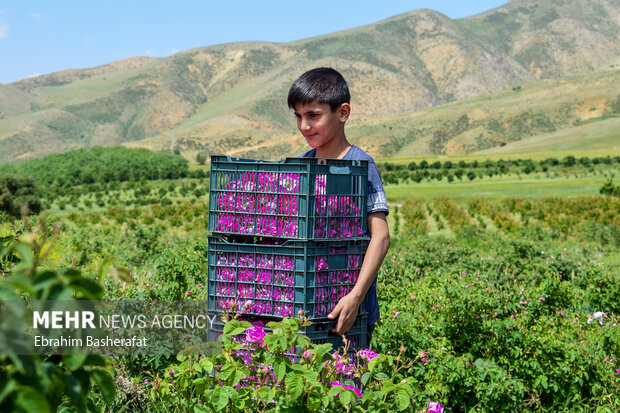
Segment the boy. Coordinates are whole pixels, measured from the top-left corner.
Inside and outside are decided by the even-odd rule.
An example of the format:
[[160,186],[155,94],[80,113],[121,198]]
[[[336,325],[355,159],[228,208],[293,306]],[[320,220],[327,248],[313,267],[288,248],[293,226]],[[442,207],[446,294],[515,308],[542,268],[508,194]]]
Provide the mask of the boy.
[[333,332],[339,334],[347,333],[354,323],[361,303],[366,297],[366,307],[368,314],[368,336],[370,341],[376,322],[380,317],[376,289],[376,276],[390,245],[389,233],[386,216],[389,212],[383,187],[377,167],[373,159],[358,147],[349,143],[346,138],[344,130],[345,124],[350,114],[350,95],[347,83],[340,73],[331,68],[315,68],[303,74],[291,85],[288,96],[288,107],[294,110],[298,128],[312,149],[301,156],[310,157],[369,161],[368,181],[368,227],[371,239],[361,268],[358,280],[352,291],[340,300],[327,318],[338,319]]

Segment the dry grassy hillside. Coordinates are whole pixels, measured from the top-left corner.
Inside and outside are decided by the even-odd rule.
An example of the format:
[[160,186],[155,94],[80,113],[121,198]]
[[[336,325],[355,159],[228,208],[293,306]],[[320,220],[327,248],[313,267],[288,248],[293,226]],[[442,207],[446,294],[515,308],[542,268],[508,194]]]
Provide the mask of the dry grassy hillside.
[[[0,86],[0,162],[14,162],[74,148],[123,144],[161,150],[178,149],[191,160],[198,154],[225,153],[253,156],[296,153],[303,149],[284,99],[289,85],[303,71],[316,66],[334,66],[349,80],[353,98],[351,136],[369,144],[377,156],[409,152],[413,141],[417,150],[435,153],[479,150],[508,143],[535,133],[548,132],[537,117],[520,121],[522,125],[534,124],[528,133],[511,131],[513,122],[493,102],[467,115],[467,124],[452,125],[452,110],[444,111],[446,126],[412,127],[428,109],[497,93],[545,79],[605,71],[620,58],[620,4],[610,0],[526,0],[513,2],[480,15],[455,21],[433,10],[416,10],[366,26],[289,43],[239,42],[189,50],[161,59],[138,57],[88,69],[62,71]],[[540,109],[562,89],[551,87],[552,92],[539,94],[542,101],[530,100],[532,106],[516,115],[526,118]],[[566,127],[584,117],[574,111],[558,120],[556,114],[544,114],[555,127]],[[608,94],[571,97],[588,105],[587,99],[600,99],[596,107],[603,107],[615,98],[613,84]],[[473,127],[480,117],[486,120],[480,131]],[[595,118],[598,109],[585,115]]]

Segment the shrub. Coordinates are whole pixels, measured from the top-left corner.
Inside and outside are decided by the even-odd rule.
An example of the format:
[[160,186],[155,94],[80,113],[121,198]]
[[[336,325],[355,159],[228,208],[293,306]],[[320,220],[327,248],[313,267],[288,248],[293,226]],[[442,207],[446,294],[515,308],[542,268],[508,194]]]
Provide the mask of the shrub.
[[[5,354],[0,356],[0,385],[2,389],[2,396],[0,400],[0,410],[5,411],[49,412],[67,410],[81,411],[93,410],[97,394],[101,395],[107,404],[112,404],[114,397],[114,381],[103,357],[92,355],[82,355],[18,356]],[[102,297],[103,289],[98,283],[84,276],[76,269],[68,269],[61,272],[57,272],[41,266],[43,258],[43,247],[49,247],[44,221],[40,235],[33,230],[23,239],[29,241],[14,241],[0,250],[0,256],[15,254],[19,259],[12,269],[12,274],[0,282],[0,296],[5,300],[74,300],[78,299],[97,300]],[[6,306],[3,310],[3,317],[21,317],[24,316],[13,312],[14,306]],[[7,337],[1,337],[2,341],[6,343]]]
[[403,232],[405,233],[424,234],[428,232],[428,224],[425,209],[425,203],[421,200],[417,200],[409,200],[404,203],[401,209],[401,213],[403,214],[404,218]]
[[41,209],[41,203],[37,188],[31,178],[22,177],[18,177],[10,175],[0,175],[0,211],[10,216],[17,217],[21,216],[21,210],[22,206],[26,206],[26,211],[30,214],[38,214]]
[[[330,412],[340,410],[365,412],[412,411],[415,405],[412,399],[413,393],[411,385],[414,360],[407,362],[402,356],[380,355],[368,350],[357,352],[354,360],[346,348],[334,353],[331,344],[312,345],[307,337],[297,333],[300,327],[310,325],[307,319],[285,319],[280,322],[271,322],[266,325],[274,331],[267,334],[261,326],[234,318],[228,320],[217,342],[222,351],[208,356],[178,356],[178,363],[167,367],[161,375],[156,377],[151,395],[158,405],[177,410],[245,412],[262,412],[268,410]],[[293,347],[297,350],[297,357],[287,355]]]
[[445,197],[436,197],[433,202],[436,210],[444,216],[454,231],[461,231],[473,224],[470,217],[464,209],[459,206],[456,202]]

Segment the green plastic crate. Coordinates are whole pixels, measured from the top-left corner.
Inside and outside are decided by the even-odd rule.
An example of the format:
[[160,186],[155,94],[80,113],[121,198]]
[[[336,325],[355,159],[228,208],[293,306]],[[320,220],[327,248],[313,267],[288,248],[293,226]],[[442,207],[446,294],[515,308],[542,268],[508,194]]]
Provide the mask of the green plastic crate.
[[[282,245],[248,244],[232,242],[218,236],[208,236],[208,310],[212,312],[243,312],[244,314],[273,317],[295,317],[301,308],[312,319],[325,318],[343,296],[350,292],[357,281],[369,240],[363,239],[332,241],[311,241],[289,240]],[[365,313],[365,307],[363,302],[359,310]]]
[[368,161],[306,158],[287,158],[283,161],[274,162],[233,158],[226,156],[211,156],[209,212],[208,230],[215,234],[231,234],[261,237],[272,237],[292,239],[328,239],[364,237],[367,233]]

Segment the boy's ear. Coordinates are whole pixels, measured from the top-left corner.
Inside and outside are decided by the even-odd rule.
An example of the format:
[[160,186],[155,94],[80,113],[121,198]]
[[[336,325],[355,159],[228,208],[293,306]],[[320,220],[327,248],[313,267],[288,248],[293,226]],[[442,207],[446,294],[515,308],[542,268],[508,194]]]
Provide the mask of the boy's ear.
[[342,123],[346,122],[348,118],[350,115],[351,109],[350,104],[346,103],[344,103],[340,105],[340,106],[337,110],[340,122],[342,122]]

